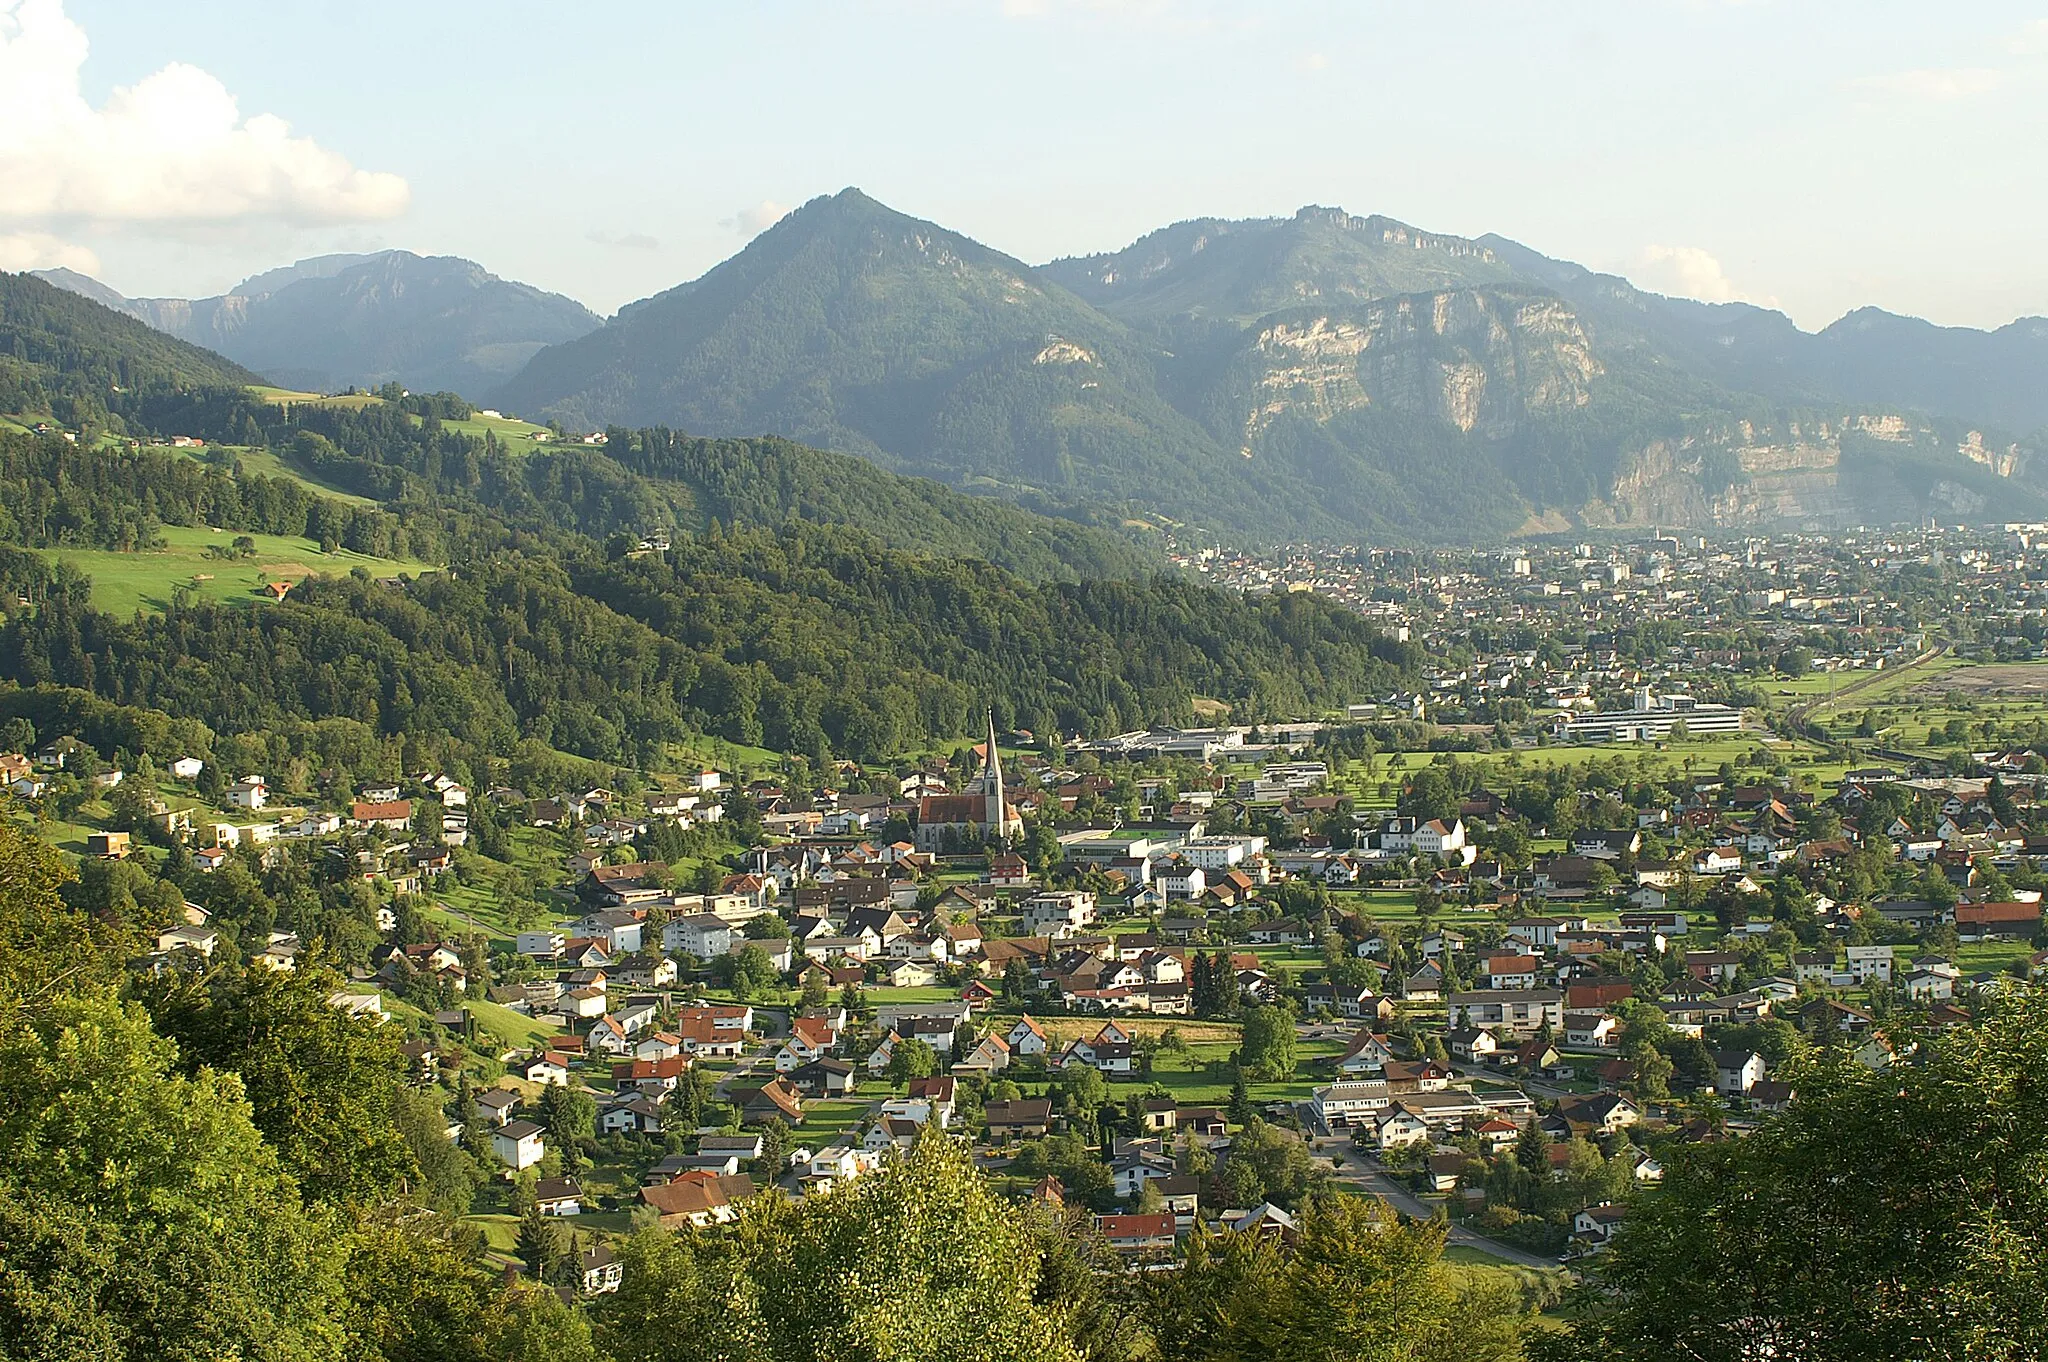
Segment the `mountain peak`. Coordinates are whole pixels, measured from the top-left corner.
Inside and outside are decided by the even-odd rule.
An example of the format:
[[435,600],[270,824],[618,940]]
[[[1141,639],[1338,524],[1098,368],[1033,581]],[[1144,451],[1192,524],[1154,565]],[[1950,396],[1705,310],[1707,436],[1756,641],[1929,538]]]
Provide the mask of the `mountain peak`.
[[129,299],[97,279],[64,266],[31,271],[34,276],[65,290],[89,299],[117,311],[134,315],[134,309]]

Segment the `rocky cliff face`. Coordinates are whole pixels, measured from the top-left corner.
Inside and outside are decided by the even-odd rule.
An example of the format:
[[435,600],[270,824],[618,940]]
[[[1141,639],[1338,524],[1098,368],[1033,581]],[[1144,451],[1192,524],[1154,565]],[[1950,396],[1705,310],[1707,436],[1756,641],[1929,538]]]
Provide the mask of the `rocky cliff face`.
[[[2039,494],[2022,480],[2029,458],[2021,446],[1990,447],[1975,430],[1952,442],[1926,422],[1895,413],[1857,412],[1835,417],[1765,423],[1747,420],[1703,426],[1680,439],[1652,441],[1626,459],[1608,498],[1586,511],[1588,521],[1624,525],[1675,524],[1740,528],[1790,522],[1830,525],[1914,519],[1931,515],[1981,516],[1998,502],[2032,503]],[[1951,448],[1969,464],[1958,464],[1948,455]]]
[[1384,299],[1335,315],[1295,315],[1270,321],[1254,333],[1242,362],[1245,453],[1253,452],[1259,433],[1281,414],[1294,413],[1324,424],[1343,412],[1373,406],[1445,422],[1464,433],[1497,438],[1511,433],[1528,414],[1584,407],[1591,399],[1593,381],[1604,371],[1570,308],[1559,299],[1476,288]]

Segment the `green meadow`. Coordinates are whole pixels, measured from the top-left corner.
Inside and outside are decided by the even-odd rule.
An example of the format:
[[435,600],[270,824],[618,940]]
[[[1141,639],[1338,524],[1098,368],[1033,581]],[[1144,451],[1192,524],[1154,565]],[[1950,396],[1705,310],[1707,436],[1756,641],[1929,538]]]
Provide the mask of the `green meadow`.
[[177,586],[190,586],[201,599],[225,602],[252,602],[265,598],[265,585],[275,581],[299,582],[313,575],[339,576],[360,567],[377,576],[414,575],[435,570],[434,565],[416,561],[380,558],[342,550],[324,554],[315,541],[297,536],[249,534],[256,547],[254,556],[221,560],[207,555],[209,547],[229,548],[240,532],[196,527],[165,526],[161,531],[164,547],[130,552],[63,548],[39,550],[48,558],[70,564],[93,579],[93,605],[114,615],[165,611]]

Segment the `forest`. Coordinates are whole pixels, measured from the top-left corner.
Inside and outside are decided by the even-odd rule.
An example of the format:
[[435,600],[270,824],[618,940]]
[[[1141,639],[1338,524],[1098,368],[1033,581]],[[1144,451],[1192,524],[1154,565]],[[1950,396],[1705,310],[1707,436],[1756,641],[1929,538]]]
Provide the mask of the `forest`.
[[[967,732],[972,714],[992,704],[1000,722],[1039,731],[1098,732],[1191,720],[1196,698],[1225,702],[1244,721],[1328,707],[1396,685],[1420,659],[1356,617],[1311,596],[1241,597],[1165,576],[1034,582],[989,563],[891,547],[881,532],[797,518],[792,508],[734,514],[742,490],[756,485],[742,442],[685,442],[661,431],[619,436],[620,452],[640,461],[693,460],[701,479],[731,488],[701,532],[677,531],[667,552],[641,551],[620,527],[668,524],[687,491],[594,453],[515,456],[392,406],[290,412],[273,431],[309,474],[361,485],[385,476],[386,508],[348,504],[294,481],[156,449],[89,450],[50,436],[0,434],[0,537],[23,547],[0,554],[0,678],[26,686],[54,684],[197,719],[222,732],[337,717],[501,751],[524,739],[597,760],[642,766],[691,732],[805,756],[873,760]],[[108,548],[145,552],[162,524],[302,534],[326,548],[440,559],[449,569],[406,581],[318,577],[259,609],[172,593],[167,611],[120,620],[92,608],[88,583],[35,549]],[[137,410],[155,421],[210,417],[232,428],[252,423],[260,404],[169,399]]]

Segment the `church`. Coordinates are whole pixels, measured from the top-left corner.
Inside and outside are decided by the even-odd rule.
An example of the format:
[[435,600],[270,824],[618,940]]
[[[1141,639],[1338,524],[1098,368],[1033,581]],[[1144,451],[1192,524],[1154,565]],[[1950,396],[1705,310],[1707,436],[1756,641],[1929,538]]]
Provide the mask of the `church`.
[[979,777],[962,794],[928,795],[920,800],[915,842],[918,851],[937,853],[957,848],[976,834],[984,844],[1007,843],[1022,835],[1021,816],[1005,795],[992,711],[988,717],[985,764]]

